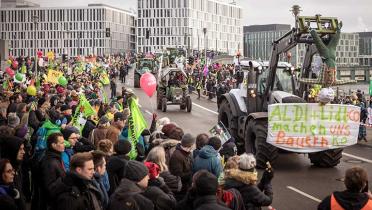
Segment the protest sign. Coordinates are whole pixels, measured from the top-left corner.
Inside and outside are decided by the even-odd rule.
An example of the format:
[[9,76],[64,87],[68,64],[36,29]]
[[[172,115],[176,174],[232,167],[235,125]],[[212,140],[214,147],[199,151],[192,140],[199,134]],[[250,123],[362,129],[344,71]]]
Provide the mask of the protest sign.
[[279,148],[290,151],[303,153],[316,152],[331,149],[341,148],[352,145],[357,143],[358,134],[360,122],[360,107],[349,105],[331,104],[323,105],[306,103],[300,104],[277,104],[269,105],[268,122],[268,131],[267,142]]
[[231,137],[230,133],[228,131],[222,122],[220,122],[211,129],[208,131],[210,132],[212,136],[216,136],[220,138],[221,142],[221,146],[222,145],[228,141]]
[[58,71],[50,69],[49,68],[48,73],[46,80],[48,83],[57,84],[58,84],[58,80],[62,75],[63,77],[63,72]]

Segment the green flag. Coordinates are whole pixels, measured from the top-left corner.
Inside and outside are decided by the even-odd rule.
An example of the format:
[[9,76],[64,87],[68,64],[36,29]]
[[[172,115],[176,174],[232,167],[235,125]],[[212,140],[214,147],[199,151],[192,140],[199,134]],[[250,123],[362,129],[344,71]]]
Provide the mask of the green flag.
[[81,132],[86,122],[86,120],[82,117],[88,117],[96,114],[95,110],[92,107],[84,95],[81,95],[79,101],[79,103],[77,107],[73,116],[72,123],[73,121],[73,126],[79,128]]
[[128,123],[129,127],[128,132],[128,139],[130,140],[132,148],[129,155],[130,159],[134,160],[137,156],[136,146],[138,141],[138,139],[143,131],[147,128],[147,124],[142,114],[140,109],[139,109],[137,100],[132,98],[129,102],[130,114]]
[[369,95],[372,96],[372,80],[370,81],[369,90]]

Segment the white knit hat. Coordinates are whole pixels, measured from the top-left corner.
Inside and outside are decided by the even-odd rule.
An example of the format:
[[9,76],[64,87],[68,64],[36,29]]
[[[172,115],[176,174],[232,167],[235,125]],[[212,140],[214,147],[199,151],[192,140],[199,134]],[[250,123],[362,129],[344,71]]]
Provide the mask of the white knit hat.
[[251,170],[255,168],[256,166],[256,160],[253,154],[249,153],[243,153],[245,154],[240,155],[239,162],[238,161],[239,167],[239,169],[244,170]]
[[319,93],[318,96],[319,103],[320,102],[325,104],[330,102],[334,100],[335,96],[335,93],[333,89],[331,88],[322,88]]

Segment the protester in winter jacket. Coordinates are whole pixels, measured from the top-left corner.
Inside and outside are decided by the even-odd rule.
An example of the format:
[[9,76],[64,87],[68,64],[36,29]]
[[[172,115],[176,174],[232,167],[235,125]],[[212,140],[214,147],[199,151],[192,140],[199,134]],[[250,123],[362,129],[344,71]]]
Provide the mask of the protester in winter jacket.
[[114,120],[113,122],[108,129],[106,134],[106,138],[112,141],[114,145],[118,140],[120,134],[125,125],[127,119],[125,115],[123,114],[124,113],[118,112],[114,114]]
[[211,137],[209,140],[208,145],[204,146],[200,151],[196,158],[194,159],[193,164],[193,173],[195,173],[200,170],[204,169],[215,175],[218,178],[222,171],[222,165],[220,160],[218,157],[218,151],[221,146],[221,142],[219,138],[217,137]]
[[15,188],[19,190],[20,196],[20,206],[23,206],[25,202],[25,198],[23,192],[23,184],[22,171],[21,164],[24,158],[25,153],[24,146],[24,142],[21,138],[13,136],[2,136],[0,140],[0,150],[1,158],[8,159],[10,162],[15,171],[14,181],[13,183]]
[[226,207],[223,203],[219,203],[219,202],[216,196],[218,185],[217,177],[210,173],[210,172],[203,170],[201,170],[195,180],[194,184],[196,194],[196,198],[193,203],[193,208],[197,210],[226,210],[230,209]]
[[129,157],[128,155],[131,150],[131,143],[128,141],[118,141],[114,146],[114,150],[115,154],[109,158],[107,165],[107,172],[108,174],[110,187],[109,194],[110,195],[114,192],[119,185],[121,180],[122,179],[125,172],[127,163],[128,163]]
[[217,178],[212,174],[205,170],[200,170],[193,175],[192,180],[192,185],[189,189],[185,197],[181,201],[177,203],[176,209],[179,210],[212,209],[225,209],[224,204],[218,200],[216,196],[218,185]]
[[92,142],[96,147],[100,140],[106,139],[107,132],[110,125],[109,121],[107,117],[103,116],[104,117],[101,117],[98,123],[97,128],[93,129],[90,133],[89,138],[88,138],[90,142]]
[[62,159],[67,173],[69,170],[70,160],[73,154],[77,153],[78,152],[88,152],[94,150],[95,150],[95,146],[92,144],[86,139],[80,136],[80,131],[75,127],[69,126],[62,130],[62,133],[65,141],[69,142],[65,148],[65,150],[62,154]]
[[37,141],[35,147],[34,161],[40,161],[41,158],[43,153],[44,153],[47,148],[47,140],[49,136],[50,135],[54,133],[60,133],[61,128],[60,126],[61,124],[60,115],[57,111],[53,110],[49,110],[49,120],[46,120],[43,124],[37,131]]
[[372,195],[370,191],[368,191],[368,177],[367,173],[364,168],[358,167],[354,167],[349,169],[345,172],[345,177],[344,184],[347,190],[339,192],[338,191],[334,192],[329,196],[328,196],[319,204],[318,209],[319,210],[345,209],[372,209]]
[[155,147],[151,150],[150,151],[147,157],[146,161],[150,162],[155,163],[159,166],[160,172],[159,176],[163,178],[165,183],[173,193],[177,193],[181,191],[182,185],[181,179],[179,176],[175,176],[170,173],[167,166],[165,156],[165,151],[163,147],[159,146]]
[[195,142],[195,137],[194,137],[190,134],[185,134],[182,138],[181,143],[177,145],[176,149],[173,153],[170,159],[169,166],[170,171],[173,175],[178,176],[181,178],[182,182],[182,188],[181,192],[176,195],[177,199],[178,200],[179,200],[184,196],[187,191],[187,190],[191,184],[192,168],[192,162],[191,151],[193,146]]
[[59,210],[78,210],[82,209],[101,210],[103,209],[102,204],[102,199],[99,189],[94,185],[92,181],[94,173],[93,155],[88,152],[83,153],[78,153],[74,155],[71,159],[70,168],[71,169],[69,173],[67,173],[66,177],[58,179],[52,187],[52,195],[56,198],[52,209]]
[[262,206],[268,206],[272,203],[273,195],[271,183],[273,176],[273,170],[269,168],[265,170],[261,179],[257,185],[257,172],[255,169],[256,161],[253,154],[245,154],[240,155],[238,164],[240,168],[236,169],[225,170],[225,189],[229,189],[234,188],[238,190],[243,198],[245,207],[246,210],[256,210],[261,209]]
[[32,209],[46,210],[52,206],[54,199],[55,198],[51,197],[52,191],[51,187],[57,180],[57,179],[65,176],[65,170],[61,156],[65,149],[63,134],[59,133],[54,133],[49,136],[47,140],[47,150],[41,160],[38,167],[34,168],[32,172],[33,175],[34,189],[32,204]]
[[126,168],[123,179],[122,179],[118,188],[116,189],[114,194],[110,197],[110,201],[109,210],[154,210],[154,204],[150,199],[143,195],[145,190],[148,186],[148,182],[149,178],[148,174],[148,170],[143,163],[136,161],[131,160],[127,162]]
[[93,179],[93,182],[97,189],[99,189],[102,199],[103,209],[107,208],[109,203],[109,199],[108,192],[109,188],[107,189],[104,182],[106,171],[106,164],[105,153],[104,153],[100,151],[95,151],[93,152],[92,152],[95,171]]
[[209,138],[209,136],[207,134],[203,133],[198,135],[197,134],[196,141],[196,147],[193,151],[193,158],[195,159],[199,153],[199,152],[204,146],[208,144]]
[[7,159],[0,159],[0,209],[5,210],[25,210],[25,205],[23,201],[21,200],[20,193],[19,189],[15,188],[14,184],[14,180],[15,172],[9,160]]
[[160,171],[160,167],[156,163],[150,162],[146,162],[144,163],[147,168],[148,168],[149,174],[148,188],[145,190],[144,195],[148,198],[153,201],[154,204],[156,209],[161,210],[170,210],[175,208],[176,202],[176,201],[173,194],[169,188],[165,183],[163,178],[159,176]]

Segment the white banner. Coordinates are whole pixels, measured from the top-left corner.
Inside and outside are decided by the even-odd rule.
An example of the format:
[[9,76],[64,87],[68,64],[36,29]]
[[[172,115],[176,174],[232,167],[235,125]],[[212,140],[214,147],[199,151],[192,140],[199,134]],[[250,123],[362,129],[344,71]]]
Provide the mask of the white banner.
[[352,145],[357,143],[358,134],[360,122],[360,107],[350,105],[328,104],[324,106],[313,103],[302,103],[296,104],[277,104],[269,105],[268,112],[268,131],[267,142],[279,148],[290,151],[302,153],[308,153],[321,151],[331,149],[341,148]]

